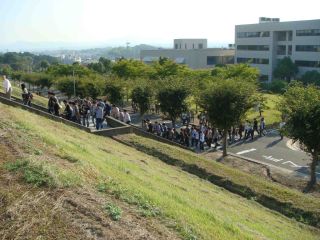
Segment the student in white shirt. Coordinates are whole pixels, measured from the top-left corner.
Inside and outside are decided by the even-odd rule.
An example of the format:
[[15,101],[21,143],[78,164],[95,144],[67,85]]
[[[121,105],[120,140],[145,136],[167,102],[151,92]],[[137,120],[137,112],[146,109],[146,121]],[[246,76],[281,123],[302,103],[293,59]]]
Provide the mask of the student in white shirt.
[[124,110],[124,121],[125,123],[130,124],[131,122],[131,118],[128,112],[126,111],[128,110]]
[[7,76],[3,75],[3,81],[4,79],[3,84],[4,92],[6,96],[6,99],[7,97],[10,101],[11,99],[12,87],[10,81],[5,77]]

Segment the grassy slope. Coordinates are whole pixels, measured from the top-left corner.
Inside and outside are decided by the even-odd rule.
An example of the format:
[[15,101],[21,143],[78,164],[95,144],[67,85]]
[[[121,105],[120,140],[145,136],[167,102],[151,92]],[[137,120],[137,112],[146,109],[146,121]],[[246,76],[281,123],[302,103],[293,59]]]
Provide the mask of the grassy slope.
[[153,140],[131,134],[126,135],[116,136],[121,140],[129,143],[138,147],[141,146],[151,151],[154,150],[161,149],[161,153],[169,156],[174,159],[184,162],[190,165],[196,165],[208,171],[209,172],[222,177],[240,185],[246,186],[258,193],[262,193],[272,198],[278,199],[282,202],[288,202],[299,208],[303,209],[306,211],[316,212],[320,214],[320,199],[283,186],[266,180],[237,170],[224,165],[215,161],[209,160],[189,151]]
[[[277,109],[277,105],[281,99],[282,98],[280,95],[274,94],[269,94],[265,93],[263,94],[266,99],[267,99],[266,104],[267,107],[262,114],[263,117],[265,117],[265,120],[267,125],[271,125],[275,124],[277,127],[277,122],[278,124],[281,120],[281,114]],[[249,111],[247,115],[247,118],[251,121],[255,118],[260,119],[259,112],[253,111]]]
[[[49,100],[45,97],[40,96],[34,93],[33,94],[33,98],[32,103],[45,107],[47,107],[48,101]],[[13,96],[21,99],[21,92],[22,94],[21,88],[17,87],[18,86],[13,86],[12,96],[13,94]]]
[[[156,158],[142,153],[132,148],[127,147],[107,138],[95,136],[61,124],[45,119],[22,110],[0,104],[0,128],[16,132],[17,137],[14,141],[18,144],[25,144],[30,155],[29,160],[43,164],[54,178],[58,185],[71,188],[76,185],[90,185],[95,186],[102,183],[123,199],[130,202],[141,201],[161,210],[162,216],[170,218],[185,237],[192,240],[193,234],[203,239],[319,239],[320,234],[318,230],[305,226],[262,207],[253,201],[249,201],[222,189],[208,182],[163,163]],[[46,158],[46,152],[64,158],[76,160],[75,164],[67,164],[62,169],[55,158]],[[38,146],[29,143],[34,141],[38,141]]]

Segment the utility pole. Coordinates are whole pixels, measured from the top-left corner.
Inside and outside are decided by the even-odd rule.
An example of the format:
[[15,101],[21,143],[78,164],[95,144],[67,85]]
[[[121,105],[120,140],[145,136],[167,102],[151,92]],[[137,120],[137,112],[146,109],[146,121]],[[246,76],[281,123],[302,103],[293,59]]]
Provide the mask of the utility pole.
[[76,88],[75,81],[74,68],[73,70],[73,76],[74,90],[74,96],[76,99]]

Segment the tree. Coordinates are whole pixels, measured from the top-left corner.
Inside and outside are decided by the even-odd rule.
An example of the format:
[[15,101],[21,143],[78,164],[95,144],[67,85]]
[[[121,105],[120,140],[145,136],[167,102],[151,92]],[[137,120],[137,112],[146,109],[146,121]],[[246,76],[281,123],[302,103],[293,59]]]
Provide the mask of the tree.
[[295,63],[294,64],[290,57],[285,57],[279,61],[274,71],[274,77],[278,78],[282,80],[286,80],[286,81],[290,82],[293,77],[298,73],[298,68]]
[[201,104],[204,110],[206,110],[210,123],[214,126],[222,130],[223,130],[223,156],[227,156],[226,144],[227,146],[227,131],[233,126],[239,123],[241,119],[243,119],[246,113],[253,105],[254,101],[254,97],[256,90],[255,84],[238,79],[222,79],[216,82],[203,93]]
[[279,93],[281,94],[285,92],[288,86],[288,82],[287,82],[283,80],[274,80],[270,83],[261,83],[261,84],[262,89],[269,91],[273,93]]
[[[55,85],[57,88],[59,90],[67,95],[69,99],[74,93],[74,79],[71,77],[59,77],[59,78],[55,80]],[[76,92],[79,93],[78,88],[79,79],[80,78],[76,77],[75,80],[77,84],[75,85],[76,87]]]
[[301,83],[302,81],[304,85],[313,84],[318,85],[316,86],[320,86],[320,72],[314,70],[312,71],[308,71],[303,74],[300,79]]
[[49,66],[50,65],[48,61],[46,60],[42,60],[40,63],[40,67],[42,71],[46,70]]
[[130,78],[134,79],[138,77],[147,77],[150,70],[150,67],[145,64],[141,61],[129,59],[130,60],[124,59],[122,59],[118,61],[112,66],[112,71],[114,74],[120,78],[124,79],[128,79]]
[[187,106],[186,100],[189,94],[186,88],[181,86],[177,86],[169,85],[165,86],[163,87],[165,88],[160,89],[157,95],[157,99],[160,104],[160,108],[163,113],[167,114],[172,122],[172,126],[175,127],[176,120],[183,112],[187,111],[188,107]]
[[257,108],[257,109],[259,112],[259,116],[262,117],[262,113],[266,110],[270,108],[267,105],[267,97],[264,95],[260,93],[258,94],[256,94],[255,99],[255,103],[254,103]]
[[117,84],[108,83],[105,88],[105,90],[104,92],[107,96],[107,98],[111,103],[116,104],[122,104],[124,96],[122,86],[121,86]]
[[286,135],[296,141],[298,141],[305,151],[311,154],[312,158],[312,161],[310,165],[310,180],[305,190],[308,191],[314,187],[316,183],[316,167],[319,160],[320,148],[320,90],[316,87],[311,85],[306,87],[299,83],[295,83],[290,86],[285,94],[280,106],[283,115],[286,119],[285,132]]
[[211,75],[218,78],[219,79],[224,79],[237,78],[256,83],[259,76],[259,70],[256,68],[250,67],[249,65],[245,64],[234,64],[232,65],[226,65],[222,67],[216,67],[211,71]]
[[46,74],[43,73],[42,75],[41,73],[35,83],[37,85],[41,87],[42,90],[45,86],[46,87],[49,89],[53,84],[53,80],[52,76],[48,75],[50,74]]
[[154,70],[150,72],[150,77],[153,79],[164,79],[168,77],[174,76],[181,75],[186,71],[188,71],[188,69],[186,66],[175,63],[174,61],[167,58],[160,58],[159,61],[153,63],[151,66],[153,69]]
[[131,95],[132,97],[132,102],[137,103],[139,108],[140,114],[142,117],[150,108],[150,107],[152,95],[151,89],[147,87],[143,88],[139,86],[135,88],[134,88]]

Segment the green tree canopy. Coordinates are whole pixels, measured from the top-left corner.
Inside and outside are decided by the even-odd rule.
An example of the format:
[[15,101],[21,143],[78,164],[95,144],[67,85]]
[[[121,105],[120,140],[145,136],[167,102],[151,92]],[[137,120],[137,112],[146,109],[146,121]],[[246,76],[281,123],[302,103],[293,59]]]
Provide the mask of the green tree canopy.
[[250,82],[248,82],[238,79],[228,79],[216,81],[211,87],[204,91],[201,102],[201,106],[207,113],[210,123],[214,126],[224,131],[223,142],[223,156],[227,155],[226,145],[227,131],[233,126],[237,125],[244,117],[246,113],[253,105],[255,99],[256,85]]
[[305,85],[314,84],[318,86],[320,86],[320,72],[314,70],[312,71],[308,71],[302,75],[300,79],[299,80]]
[[285,57],[279,61],[274,71],[274,77],[278,78],[282,80],[286,80],[286,81],[290,82],[293,77],[298,73],[298,68],[294,62],[292,61],[290,57]]
[[76,76],[82,77],[84,76],[88,76],[93,73],[88,68],[77,63],[76,63],[72,65],[60,64],[52,65],[48,68],[47,73],[52,75],[56,77],[63,76],[72,76],[73,74]]
[[92,63],[88,64],[88,68],[92,70],[101,74],[107,74],[111,72],[112,68],[112,64],[111,60],[101,57],[100,57],[98,62],[96,63]]
[[211,75],[218,78],[219,79],[223,79],[238,78],[247,81],[255,83],[257,82],[259,75],[259,70],[256,68],[250,67],[249,65],[245,64],[234,64],[232,65],[226,65],[222,67],[216,67],[211,71]]
[[187,98],[189,94],[189,92],[186,87],[185,87],[180,84],[167,83],[162,85],[164,87],[159,90],[157,95],[157,99],[160,104],[160,108],[163,113],[169,116],[169,117],[172,122],[173,127],[175,127],[176,120],[182,113],[187,111],[188,107],[186,101]]
[[150,69],[150,67],[145,64],[141,61],[129,59],[121,59],[116,62],[112,67],[112,73],[114,73],[117,77],[125,79],[129,79],[130,78],[134,79],[138,77],[148,77]]
[[160,58],[159,61],[154,62],[151,66],[153,70],[150,75],[150,78],[155,79],[164,79],[168,77],[177,76],[182,76],[188,69],[185,65],[181,65],[174,62],[174,61],[167,58]]
[[285,130],[286,135],[295,141],[299,141],[306,151],[312,155],[312,161],[310,167],[310,180],[306,189],[309,190],[316,185],[316,166],[319,160],[318,159],[320,152],[320,90],[316,87],[311,85],[306,87],[297,83],[295,83],[290,85],[290,86],[284,95],[283,101],[281,103],[280,108],[286,121]]
[[138,104],[139,112],[140,110],[140,115],[143,116],[150,108],[152,96],[152,91],[150,87],[141,87],[139,86],[133,89],[131,94],[132,100],[133,102]]

